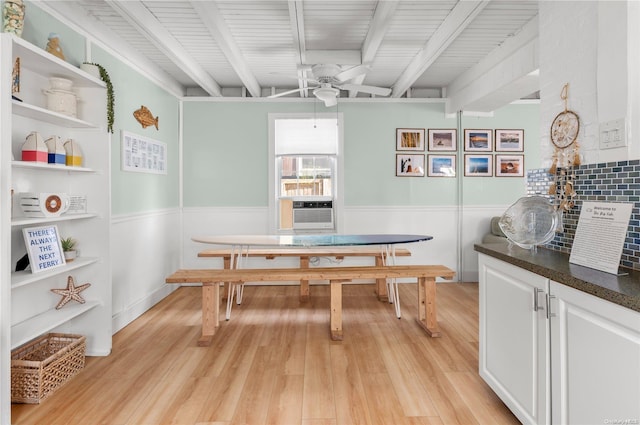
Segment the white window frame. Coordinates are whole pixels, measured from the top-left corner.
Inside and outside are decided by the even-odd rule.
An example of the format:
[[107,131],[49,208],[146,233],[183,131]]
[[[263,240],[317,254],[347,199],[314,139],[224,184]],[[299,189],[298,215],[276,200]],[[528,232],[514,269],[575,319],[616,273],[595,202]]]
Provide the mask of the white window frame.
[[344,148],[343,113],[311,113],[272,113],[268,114],[269,131],[268,162],[269,183],[268,194],[269,201],[268,206],[268,230],[270,234],[285,233],[295,233],[295,231],[285,231],[279,230],[278,221],[278,203],[276,185],[278,181],[275,150],[275,121],[282,119],[336,119],[338,127],[338,151],[336,164],[334,188],[334,205],[333,203],[335,226],[335,232],[342,233],[343,229],[343,213],[344,173]]

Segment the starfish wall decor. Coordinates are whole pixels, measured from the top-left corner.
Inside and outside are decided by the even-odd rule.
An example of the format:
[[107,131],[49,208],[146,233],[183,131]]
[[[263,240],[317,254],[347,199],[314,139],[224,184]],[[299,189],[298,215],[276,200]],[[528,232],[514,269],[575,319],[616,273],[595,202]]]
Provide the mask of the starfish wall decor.
[[74,300],[82,304],[85,303],[84,298],[79,293],[92,285],[90,283],[86,283],[82,285],[76,287],[75,282],[72,276],[68,276],[67,285],[66,289],[51,289],[51,291],[63,297],[57,304],[56,309],[60,309],[70,301]]

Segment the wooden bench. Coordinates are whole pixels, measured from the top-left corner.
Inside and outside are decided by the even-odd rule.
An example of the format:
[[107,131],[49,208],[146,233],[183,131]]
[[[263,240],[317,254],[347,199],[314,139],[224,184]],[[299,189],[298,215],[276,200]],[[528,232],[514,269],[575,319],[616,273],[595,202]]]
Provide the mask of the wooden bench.
[[[250,249],[245,255],[249,257],[262,257],[268,260],[272,260],[279,257],[299,257],[299,269],[308,269],[312,257],[332,257],[338,260],[342,260],[346,257],[374,257],[376,266],[382,266],[386,264],[386,254],[378,247],[310,247],[308,248],[264,248]],[[198,253],[198,257],[209,258],[223,258],[223,266],[226,270],[231,268],[231,249],[208,249]],[[386,279],[379,277],[376,281],[376,293],[380,301],[388,301],[388,293],[386,283]],[[309,299],[309,279],[300,279],[300,299],[303,303]],[[397,248],[394,253],[396,257],[406,257],[411,256],[411,252],[407,249],[403,248]],[[224,290],[224,294],[228,293],[228,287]]]
[[293,268],[255,269],[181,269],[166,278],[166,282],[171,284],[202,283],[202,335],[198,342],[199,346],[208,346],[219,325],[219,285],[225,282],[240,283],[262,281],[316,280],[328,280],[330,284],[330,333],[333,340],[343,340],[342,319],[342,284],[357,279],[418,278],[418,316],[417,321],[432,338],[440,336],[436,313],[436,286],[435,279],[439,277],[449,280],[453,279],[455,272],[444,266],[438,265],[391,265],[386,266],[336,267],[323,267],[299,269]]

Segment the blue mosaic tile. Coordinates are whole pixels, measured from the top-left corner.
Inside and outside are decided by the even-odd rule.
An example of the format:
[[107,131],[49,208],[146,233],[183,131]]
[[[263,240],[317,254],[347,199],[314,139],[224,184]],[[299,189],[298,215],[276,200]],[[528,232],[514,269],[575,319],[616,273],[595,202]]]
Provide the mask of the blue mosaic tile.
[[[634,203],[627,236],[624,245],[620,266],[640,270],[640,159],[635,160],[581,165],[574,170],[574,188],[577,194],[574,200],[575,204],[574,208],[563,215],[563,231],[555,236],[554,240],[547,244],[547,248],[563,252],[570,253],[579,217],[582,201],[613,202],[627,202]],[[533,169],[527,171],[527,194],[547,196],[555,177],[548,173],[548,169]],[[564,170],[558,169],[559,175]]]

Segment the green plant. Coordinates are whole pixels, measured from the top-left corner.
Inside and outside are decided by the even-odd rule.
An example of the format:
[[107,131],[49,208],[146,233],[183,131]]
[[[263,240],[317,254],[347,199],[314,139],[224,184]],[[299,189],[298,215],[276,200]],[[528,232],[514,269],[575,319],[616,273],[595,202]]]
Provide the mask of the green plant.
[[109,74],[103,66],[99,64],[95,63],[88,62],[84,62],[85,64],[92,65],[98,67],[100,74],[101,80],[106,83],[107,89],[107,108],[108,130],[111,133],[113,133],[114,116],[114,97],[113,86],[111,82]]
[[77,241],[72,238],[73,237],[69,237],[67,238],[62,238],[61,241],[61,245],[64,252],[70,251],[73,250],[77,242]]

